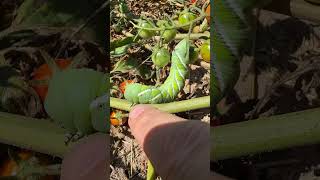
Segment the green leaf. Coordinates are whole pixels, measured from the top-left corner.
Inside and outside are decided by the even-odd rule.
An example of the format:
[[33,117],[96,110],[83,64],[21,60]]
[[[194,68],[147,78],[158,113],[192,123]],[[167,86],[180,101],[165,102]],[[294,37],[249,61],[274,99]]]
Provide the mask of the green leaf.
[[209,25],[206,18],[205,18],[202,23],[201,23],[199,27],[200,31],[200,32],[204,32],[204,31],[208,30],[209,26]]
[[127,38],[111,41],[110,44],[110,50],[113,51],[117,48],[127,45],[129,45],[135,42],[134,39],[134,37],[125,37]]
[[110,73],[120,72],[121,73],[127,73],[133,71],[133,74],[136,74],[140,76],[145,79],[147,79],[151,78],[152,74],[148,67],[144,65],[137,62],[137,60],[131,57],[130,57],[126,60],[121,60],[116,63],[114,68]]
[[110,52],[111,57],[118,57],[122,56],[126,54],[128,49],[130,46],[131,45],[124,45],[126,46],[122,46],[114,49],[114,50]]

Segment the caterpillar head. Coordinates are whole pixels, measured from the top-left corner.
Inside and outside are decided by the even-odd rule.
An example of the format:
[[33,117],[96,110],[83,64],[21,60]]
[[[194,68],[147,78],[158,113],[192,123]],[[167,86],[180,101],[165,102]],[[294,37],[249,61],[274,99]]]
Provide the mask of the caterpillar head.
[[101,85],[97,95],[101,96],[97,98],[91,103],[90,108],[92,125],[94,129],[100,132],[108,132],[110,127],[110,122],[108,118],[110,113],[109,103],[110,97],[108,93],[109,81],[109,75],[105,74],[101,81]]
[[110,127],[110,124],[108,120],[108,116],[110,112],[110,108],[108,107],[109,99],[109,95],[105,95],[91,104],[91,109],[90,107],[91,113],[91,117],[92,125],[94,129],[100,132],[108,132]]

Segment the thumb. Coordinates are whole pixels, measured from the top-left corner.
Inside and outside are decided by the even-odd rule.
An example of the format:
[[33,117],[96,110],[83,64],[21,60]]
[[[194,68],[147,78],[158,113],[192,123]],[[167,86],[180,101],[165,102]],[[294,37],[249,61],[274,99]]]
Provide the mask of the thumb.
[[164,179],[168,180],[185,179],[185,180],[192,179],[206,180],[210,179],[209,133],[210,133],[208,125],[199,121],[186,120],[168,113],[163,112],[147,105],[136,105],[129,115],[129,125],[133,134],[154,166],[158,174]]
[[90,179],[101,180],[109,179],[109,174],[108,169],[110,161],[110,156],[109,151],[110,143],[109,135],[104,134],[100,133],[96,133],[80,140],[79,142],[72,147],[70,151],[65,156],[62,163],[61,176],[61,180],[75,180],[73,179],[82,180],[86,180]]

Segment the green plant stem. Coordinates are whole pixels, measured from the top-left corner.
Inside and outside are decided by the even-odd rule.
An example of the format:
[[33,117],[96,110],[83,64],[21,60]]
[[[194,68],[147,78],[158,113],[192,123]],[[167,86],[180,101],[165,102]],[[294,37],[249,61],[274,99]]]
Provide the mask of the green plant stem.
[[157,85],[160,84],[160,68],[158,67],[156,67],[156,83]]
[[149,159],[148,161],[147,176],[146,180],[155,180],[156,178],[156,173],[154,168]]
[[206,38],[210,38],[210,34],[209,32],[207,33],[190,33],[190,37],[189,34],[177,34],[175,38],[177,40],[183,39],[187,37],[188,35],[191,40],[196,40],[204,37]]
[[[196,40],[202,38],[210,38],[210,33],[208,32],[209,33],[203,32],[205,33],[190,33],[190,40]],[[174,39],[176,40],[180,40],[185,38],[189,35],[186,33],[179,33],[178,35],[177,33]],[[161,36],[154,36],[155,40],[159,41],[161,38]],[[130,33],[126,33],[126,36],[129,37],[133,37],[134,35]]]
[[44,119],[36,119],[23,116],[0,112],[0,141],[1,143],[13,145],[22,148],[29,149],[34,151],[43,153],[48,154],[62,158],[63,156],[72,145],[72,142],[68,146],[64,143],[66,131],[48,120]]
[[[190,33],[190,40],[196,40],[202,38],[210,38],[210,34],[209,32],[207,33]],[[189,36],[189,34],[185,33],[179,33],[181,34],[176,34],[175,38],[173,39],[177,40],[180,40],[185,38]],[[161,36],[156,36],[154,37],[156,40],[160,40],[161,38]]]
[[161,31],[175,29],[181,28],[187,26],[189,26],[195,22],[199,21],[203,19],[207,16],[204,12],[201,12],[199,16],[195,19],[189,22],[182,25],[178,25],[170,26],[159,28],[148,28],[142,27],[138,25],[137,25],[131,21],[130,22],[134,27],[140,29],[144,30],[157,31]]
[[320,142],[320,108],[280,115],[237,123],[230,124],[211,128],[210,140],[211,144],[211,160],[215,161],[259,153],[306,145],[316,144]]
[[[195,98],[187,100],[178,101],[169,103],[159,104],[150,104],[150,105],[155,107],[163,111],[165,111],[171,113],[175,113],[205,108],[209,108],[210,106],[210,96],[205,96],[203,97]],[[110,107],[122,110],[129,111],[130,111],[133,106],[133,104],[127,100],[116,98],[111,97],[110,100]]]

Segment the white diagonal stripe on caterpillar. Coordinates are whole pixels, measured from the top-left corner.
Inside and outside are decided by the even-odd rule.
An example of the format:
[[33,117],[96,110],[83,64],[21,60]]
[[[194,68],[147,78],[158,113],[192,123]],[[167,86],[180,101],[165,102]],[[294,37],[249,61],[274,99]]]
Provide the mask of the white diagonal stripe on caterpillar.
[[147,89],[139,93],[138,92],[138,96],[142,96],[144,94],[150,92],[148,91],[153,91],[150,89],[151,88]]
[[179,83],[176,77],[176,73],[175,72],[174,80],[175,80],[179,90],[181,90],[181,88]]

